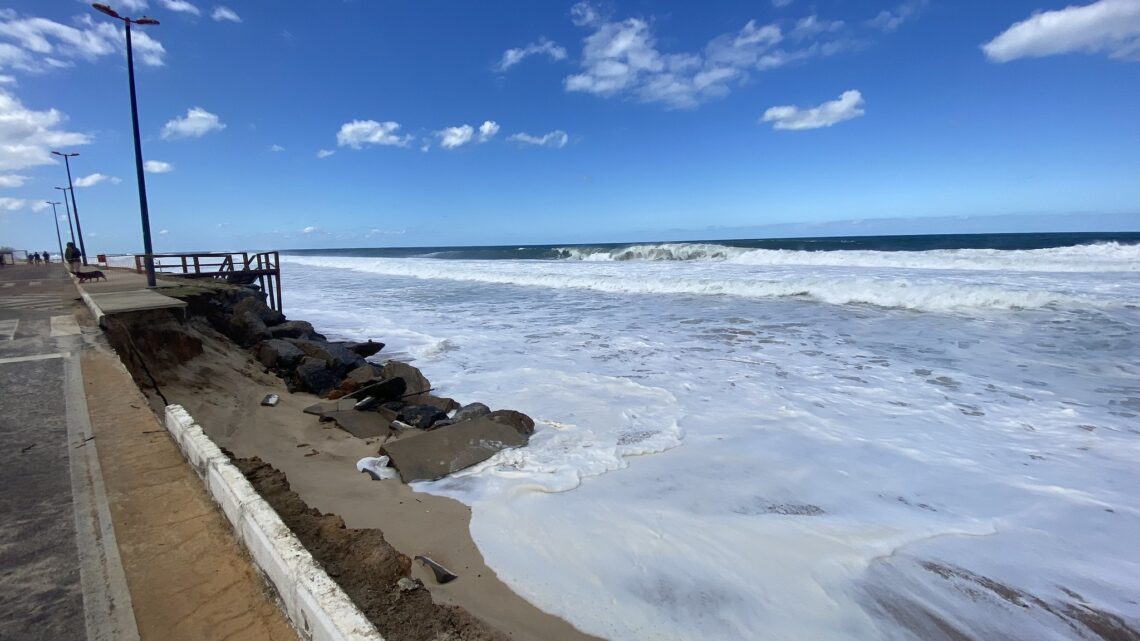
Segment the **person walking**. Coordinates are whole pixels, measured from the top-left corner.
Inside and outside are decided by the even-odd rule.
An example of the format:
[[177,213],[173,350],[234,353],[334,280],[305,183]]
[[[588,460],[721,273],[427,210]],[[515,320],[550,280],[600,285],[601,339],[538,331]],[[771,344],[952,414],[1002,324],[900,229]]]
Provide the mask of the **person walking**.
[[80,252],[73,242],[68,242],[64,252],[64,261],[67,263],[69,271],[73,273],[79,269],[80,265]]

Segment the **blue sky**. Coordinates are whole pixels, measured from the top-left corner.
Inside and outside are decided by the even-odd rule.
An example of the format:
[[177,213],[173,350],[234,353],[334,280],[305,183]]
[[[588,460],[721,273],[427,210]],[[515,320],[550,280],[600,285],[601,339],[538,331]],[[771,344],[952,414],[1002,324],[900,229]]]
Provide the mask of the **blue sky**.
[[[692,238],[717,236],[718,231],[808,224],[827,234],[826,220],[900,219],[885,228],[922,233],[924,218],[962,217],[962,231],[971,231],[971,220],[1009,215],[1007,230],[1140,228],[1140,0],[1106,0],[1069,6],[1063,0],[923,1],[762,0],[749,2],[463,3],[436,2],[119,0],[109,3],[125,15],[156,17],[162,25],[133,29],[143,148],[156,251],[406,245],[498,244],[649,240],[693,229]],[[72,167],[89,254],[142,249],[121,24],[73,0],[0,2],[0,244],[32,249],[56,248],[50,208],[67,176],[49,149],[80,152]]]

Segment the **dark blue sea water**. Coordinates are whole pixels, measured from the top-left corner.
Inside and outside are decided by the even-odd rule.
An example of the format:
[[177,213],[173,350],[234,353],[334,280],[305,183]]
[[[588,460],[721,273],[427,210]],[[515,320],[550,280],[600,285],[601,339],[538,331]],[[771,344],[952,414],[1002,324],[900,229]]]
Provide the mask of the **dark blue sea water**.
[[[1088,232],[1075,233],[954,234],[748,239],[656,242],[508,246],[398,247],[391,247],[283,250],[283,254],[304,256],[308,255],[397,258],[406,257],[425,257],[447,259],[518,260],[532,259],[541,260],[574,259],[608,252],[617,260],[643,259],[662,260],[689,258],[716,258],[717,248],[823,251],[865,250],[891,252],[961,249],[1031,250],[1103,243],[1140,244],[1140,232]],[[683,252],[669,251],[684,247],[703,249]]]

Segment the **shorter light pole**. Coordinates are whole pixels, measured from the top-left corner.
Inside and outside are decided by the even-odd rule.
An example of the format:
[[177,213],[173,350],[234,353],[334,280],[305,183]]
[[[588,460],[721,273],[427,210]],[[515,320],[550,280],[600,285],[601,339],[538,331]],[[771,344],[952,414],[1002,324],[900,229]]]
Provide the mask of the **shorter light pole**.
[[64,153],[57,151],[51,151],[52,154],[64,157],[71,194],[71,208],[74,213],[76,230],[78,235],[80,252],[83,266],[87,266],[88,264],[84,241],[82,234],[81,226],[70,169],[69,161],[70,157],[76,157],[80,153]]
[[65,204],[65,208],[67,215],[72,245],[76,243],[75,233],[73,225],[69,206],[67,202],[67,193],[69,188],[63,187],[56,187],[54,188],[61,191],[64,199],[63,204]]
[[59,247],[61,262],[64,262],[64,252],[59,227],[58,214],[55,206],[61,203],[58,202],[44,201],[52,205],[53,211],[53,219],[55,223],[55,227],[57,234],[57,240]]
[[137,19],[122,16],[106,4],[92,3],[93,8],[106,15],[123,22],[125,27],[125,35],[131,112],[132,118],[136,167],[144,245],[144,258],[148,288],[156,288],[156,280],[144,173],[144,169],[139,130],[131,34],[131,25],[159,25],[159,20],[143,16]]

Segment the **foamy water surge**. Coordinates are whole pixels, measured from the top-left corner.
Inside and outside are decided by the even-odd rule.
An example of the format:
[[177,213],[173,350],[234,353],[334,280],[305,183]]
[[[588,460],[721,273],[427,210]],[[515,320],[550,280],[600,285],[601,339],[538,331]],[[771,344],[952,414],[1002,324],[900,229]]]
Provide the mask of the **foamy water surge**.
[[444,394],[524,410],[538,421],[531,444],[417,490],[455,497],[472,507],[472,534],[491,567],[522,596],[588,632],[614,640],[699,639],[1097,639],[1095,631],[1140,627],[1140,494],[1140,294],[1134,248],[1105,246],[1031,252],[862,252],[826,257],[764,253],[692,260],[485,261],[311,257],[285,258],[286,312],[345,338],[375,337],[414,359]]

